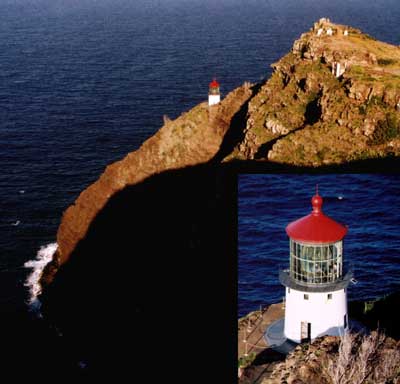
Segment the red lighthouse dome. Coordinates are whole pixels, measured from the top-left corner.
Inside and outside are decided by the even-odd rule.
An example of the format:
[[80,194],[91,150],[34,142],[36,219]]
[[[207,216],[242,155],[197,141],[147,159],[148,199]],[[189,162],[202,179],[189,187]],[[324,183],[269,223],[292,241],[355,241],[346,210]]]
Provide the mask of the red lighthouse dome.
[[322,212],[323,198],[317,194],[312,197],[311,201],[313,209],[311,213],[291,223],[286,227],[286,231],[289,237],[293,240],[308,243],[330,243],[342,240],[348,231],[347,227],[339,223],[327,216]]
[[214,78],[212,82],[209,83],[209,88],[219,88],[220,86],[220,85],[215,78]]

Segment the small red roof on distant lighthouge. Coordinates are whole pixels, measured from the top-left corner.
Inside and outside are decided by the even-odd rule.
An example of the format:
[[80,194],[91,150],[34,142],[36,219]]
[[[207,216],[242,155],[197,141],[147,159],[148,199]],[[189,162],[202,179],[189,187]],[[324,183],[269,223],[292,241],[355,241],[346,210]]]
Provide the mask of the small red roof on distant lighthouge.
[[329,243],[338,241],[343,239],[348,230],[347,227],[337,222],[325,215],[322,211],[323,198],[319,196],[317,191],[315,196],[311,200],[313,210],[310,214],[299,219],[289,224],[286,228],[286,232],[291,239],[307,243]]
[[210,81],[209,87],[212,88],[216,88],[220,87],[220,85],[217,81],[215,77],[211,83]]

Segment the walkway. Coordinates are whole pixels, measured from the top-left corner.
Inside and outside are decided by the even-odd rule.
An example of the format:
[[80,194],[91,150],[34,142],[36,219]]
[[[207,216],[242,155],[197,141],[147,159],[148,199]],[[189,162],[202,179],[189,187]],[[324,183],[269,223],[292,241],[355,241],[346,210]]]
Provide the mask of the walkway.
[[249,316],[249,321],[243,323],[240,328],[238,334],[238,358],[242,357],[245,353],[249,354],[254,352],[257,356],[252,367],[246,370],[240,381],[241,384],[259,384],[272,372],[274,365],[273,363],[282,359],[281,355],[270,348],[264,336],[267,328],[279,319],[284,317],[284,307],[282,303],[277,304],[273,304],[259,311],[255,312]]

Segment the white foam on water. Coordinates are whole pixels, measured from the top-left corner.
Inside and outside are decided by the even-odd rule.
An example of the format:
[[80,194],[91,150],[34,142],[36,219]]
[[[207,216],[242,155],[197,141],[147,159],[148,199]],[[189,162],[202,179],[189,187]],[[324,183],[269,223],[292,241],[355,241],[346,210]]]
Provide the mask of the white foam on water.
[[45,267],[48,263],[52,261],[53,256],[56,251],[58,247],[57,243],[51,243],[41,247],[37,253],[36,259],[25,262],[24,267],[32,269],[32,271],[25,281],[24,285],[29,287],[30,297],[28,302],[32,310],[36,312],[39,312],[41,305],[38,296],[41,292],[41,286],[39,282],[43,271]]

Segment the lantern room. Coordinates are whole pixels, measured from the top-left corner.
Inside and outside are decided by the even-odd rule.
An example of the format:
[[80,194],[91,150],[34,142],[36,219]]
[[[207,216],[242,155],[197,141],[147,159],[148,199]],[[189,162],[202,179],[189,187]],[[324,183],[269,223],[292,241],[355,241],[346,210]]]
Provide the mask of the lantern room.
[[341,278],[343,274],[343,239],[347,232],[347,228],[328,217],[322,211],[323,198],[317,194],[311,200],[313,211],[308,215],[293,222],[287,226],[286,231],[290,239],[290,277],[300,283],[314,284],[331,283]]

